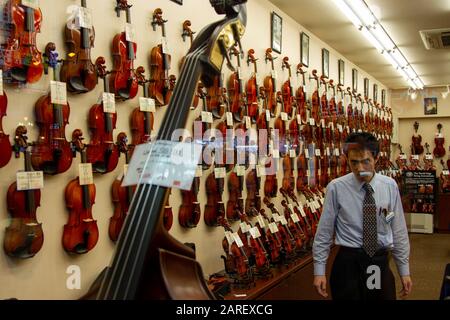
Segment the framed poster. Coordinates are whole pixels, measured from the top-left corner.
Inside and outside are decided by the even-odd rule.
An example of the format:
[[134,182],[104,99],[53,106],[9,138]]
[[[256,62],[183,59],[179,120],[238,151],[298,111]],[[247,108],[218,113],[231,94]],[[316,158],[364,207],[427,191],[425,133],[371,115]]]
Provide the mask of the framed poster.
[[329,52],[327,49],[323,48],[322,51],[322,73],[325,77],[329,78]]
[[386,93],[385,89],[382,89],[381,92],[381,105],[384,106],[385,106],[386,100]]
[[300,44],[301,63],[306,67],[308,67],[309,63],[309,37],[306,33],[302,32],[300,37],[300,41],[301,45]]
[[364,97],[367,98],[369,97],[369,80],[368,78],[364,78]]
[[176,3],[180,5],[184,4],[183,3],[183,0],[171,0],[171,1]]
[[276,52],[281,54],[282,46],[282,19],[279,15],[272,11],[271,16],[271,46],[272,50]]
[[357,92],[358,88],[358,70],[354,68],[352,70],[352,87],[353,91]]
[[345,64],[343,60],[341,59],[339,59],[338,62],[338,69],[339,77],[338,84],[344,85],[344,81],[345,71],[344,73],[345,68]]
[[424,114],[427,115],[432,115],[437,114],[437,97],[427,97],[429,98],[424,98]]
[[378,86],[379,85],[375,84],[373,86],[373,99],[374,103],[377,103],[378,97]]

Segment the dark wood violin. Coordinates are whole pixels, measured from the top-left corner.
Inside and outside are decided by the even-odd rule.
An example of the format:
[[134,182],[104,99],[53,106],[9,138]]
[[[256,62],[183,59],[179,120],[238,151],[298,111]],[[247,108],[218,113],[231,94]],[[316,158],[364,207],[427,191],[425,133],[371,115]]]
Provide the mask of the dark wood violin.
[[[109,226],[109,236],[112,241],[117,241],[125,219],[126,218],[135,189],[135,187],[131,186],[123,187],[121,186],[125,173],[125,172],[116,179],[114,181],[111,188],[112,200],[114,207],[114,211],[113,215],[110,219]],[[128,139],[125,133],[122,132],[118,134],[116,143],[118,147],[119,152],[124,154],[126,158],[125,162],[127,167],[131,156],[130,149],[128,145]]]
[[[284,209],[284,216],[285,218],[288,222],[288,227],[292,234],[294,238],[296,249],[300,250],[303,248],[305,243],[306,237],[304,234],[303,230],[299,222],[300,221],[298,216],[289,206],[287,200],[282,200],[281,203]],[[287,195],[286,198],[288,198]]]
[[146,79],[144,74],[146,70],[141,66],[136,69],[136,73],[138,78],[139,83],[143,88],[144,96],[145,100],[144,103],[140,103],[140,106],[134,109],[131,115],[130,121],[130,125],[132,133],[132,145],[135,146],[139,144],[146,143],[151,140],[151,134],[153,130],[154,122],[154,117],[152,108],[155,105],[151,106],[148,102],[149,95],[148,90],[147,83],[150,81]]
[[277,103],[281,103],[281,111],[276,119],[275,118],[274,125],[274,129],[279,131],[278,132],[279,145],[277,146],[281,156],[284,156],[287,152],[287,134],[286,121],[288,120],[288,116],[286,112],[285,113],[285,108],[282,94],[281,92],[277,92]]
[[245,211],[247,215],[252,216],[254,215],[254,208],[258,213],[261,208],[261,204],[260,187],[261,186],[260,177],[258,176],[257,169],[253,167],[248,173],[245,180],[247,192],[247,195],[245,203]]
[[149,86],[150,97],[156,100],[156,106],[162,106],[167,104],[168,100],[166,96],[169,88],[169,76],[168,71],[170,70],[171,58],[167,51],[166,34],[165,25],[168,20],[164,20],[162,16],[162,10],[158,8],[154,10],[152,24],[153,30],[156,31],[156,26],[161,26],[163,43],[156,46],[151,50],[150,57],[150,72],[151,76]]
[[225,208],[224,203],[222,199],[222,195],[224,191],[224,177],[225,167],[218,167],[206,178],[206,183],[207,203],[205,204],[204,217],[205,224],[209,226],[217,226],[219,217],[225,217]]
[[230,101],[230,108],[233,115],[234,120],[238,122],[243,122],[244,118],[246,106],[246,99],[244,87],[241,72],[241,53],[238,48],[237,44],[232,47],[230,54],[233,56],[236,56],[237,66],[237,70],[231,74],[228,83],[228,93]]
[[[65,31],[65,42],[68,49],[67,59],[63,61],[60,73],[61,81],[66,82],[68,91],[78,93],[83,93],[88,92],[94,89],[98,82],[97,73],[94,65],[91,60],[91,49],[94,45],[95,37],[95,30],[93,26],[89,28],[81,26],[77,27],[75,22],[76,16],[70,23],[66,24]],[[86,0],[81,0],[81,8],[87,9]]]
[[[93,219],[92,212],[92,208],[95,202],[96,190],[95,183],[81,181],[80,176],[68,183],[65,189],[65,196],[66,206],[69,211],[69,216],[68,223],[64,225],[64,229],[63,233],[62,242],[65,251],[69,253],[80,254],[86,253],[93,249],[97,243],[99,235],[97,221]],[[87,164],[86,147],[82,142],[83,138],[81,129],[76,129],[72,134],[72,142],[74,150],[81,154],[81,164]]]
[[[65,172],[70,168],[73,159],[70,143],[66,140],[65,133],[65,126],[69,123],[70,107],[68,103],[64,104],[60,104],[52,103],[51,91],[49,94],[39,98],[35,105],[35,112],[36,122],[39,128],[39,139],[33,144],[31,160],[34,169],[44,171],[44,173],[53,175]],[[53,71],[54,81],[59,80],[55,71],[58,63],[57,57],[58,57],[54,43],[47,43],[45,50],[45,55],[46,63]]]
[[311,107],[310,117],[313,118],[316,126],[319,125],[320,120],[320,116],[319,111],[321,106],[320,103],[319,90],[320,86],[319,82],[319,78],[317,74],[317,70],[315,69],[313,70],[312,71],[312,76],[309,77],[310,80],[314,79],[317,83],[316,88],[312,95],[311,102],[312,106]]
[[[106,107],[108,102],[104,101],[105,97],[104,96],[102,102],[92,106],[89,111],[89,128],[91,132],[91,139],[90,144],[86,147],[87,161],[92,164],[93,172],[105,174],[112,171],[117,167],[119,156],[119,152],[117,146],[114,142],[113,131],[116,127],[117,116],[115,108],[110,109]],[[102,57],[98,57],[95,63],[98,74],[101,79],[103,79],[104,87],[104,93],[109,93],[108,81],[106,79],[108,72],[105,65],[105,59]]]
[[[211,132],[211,125],[213,121],[212,119],[213,117],[211,113],[207,111],[207,106],[206,97],[207,93],[203,83],[198,83],[196,88],[197,94],[200,98],[202,102],[202,111],[200,115],[194,120],[193,125],[193,134],[194,142],[198,143],[202,145],[202,153],[203,155],[200,160],[203,170],[208,170],[212,163],[212,159],[205,158],[205,152],[209,145],[212,139],[210,132]],[[224,132],[221,131],[223,135]]]
[[[258,223],[260,224],[260,228],[262,228],[265,230],[264,235],[265,241],[265,245],[269,254],[269,259],[272,264],[276,264],[281,261],[282,249],[282,242],[281,237],[279,233],[278,226],[274,223],[270,222],[270,220],[266,214],[264,208],[259,211]],[[265,225],[269,224],[269,226]]]
[[264,184],[264,195],[267,197],[275,198],[277,196],[278,188],[277,171],[278,163],[278,159],[273,158],[273,154],[269,159],[268,163],[265,166],[266,172],[266,176]]
[[296,101],[296,99],[292,82],[292,76],[291,65],[289,62],[289,57],[284,57],[282,63],[282,69],[287,69],[288,71],[288,80],[286,80],[282,86],[282,92],[285,112],[286,112],[290,120],[292,117],[294,109],[295,108],[297,108]]
[[3,91],[0,95],[0,168],[6,166],[8,163],[11,157],[12,153],[12,149],[11,144],[9,139],[9,135],[4,133],[2,124],[3,118],[6,114],[8,102],[8,99],[5,91]]
[[440,176],[440,186],[443,193],[447,193],[450,192],[450,174],[448,164],[447,166],[442,158],[440,162],[442,166],[442,170]]
[[244,212],[244,205],[243,198],[242,194],[244,185],[244,178],[241,172],[237,172],[234,169],[230,174],[228,178],[228,183],[229,199],[227,203],[226,212],[227,220],[231,221],[235,221],[239,220],[239,212]]
[[[7,193],[7,207],[11,217],[11,224],[5,229],[4,244],[4,249],[6,254],[12,257],[19,258],[29,258],[34,256],[42,247],[44,239],[42,224],[38,222],[36,217],[37,209],[40,205],[41,194],[40,189],[18,190],[17,180],[9,186]],[[16,158],[19,158],[21,153],[24,153],[25,168],[26,173],[32,171],[30,153],[28,149],[27,136],[27,130],[25,126],[18,126],[15,132],[15,140],[14,149]]]
[[438,123],[440,124],[437,125],[438,131],[434,140],[436,146],[435,147],[433,151],[434,156],[437,157],[443,157],[445,154],[445,149],[443,146],[445,142],[445,137],[444,139],[442,132],[441,134],[442,124]]
[[275,115],[277,104],[277,84],[276,86],[277,78],[276,73],[274,65],[274,61],[277,57],[272,56],[272,49],[268,47],[265,54],[265,58],[266,64],[269,60],[271,64],[271,71],[272,69],[271,75],[266,76],[264,80],[264,86],[266,95],[267,103],[267,108],[270,112],[271,117],[274,117]]
[[419,127],[419,123],[416,121],[415,120],[414,127],[415,134],[412,136],[412,145],[413,143],[415,153],[413,154],[417,154],[419,155],[423,153],[424,151],[424,149],[422,145],[421,144],[422,140],[422,136],[417,134],[418,129]]
[[[134,67],[134,61],[136,58],[137,44],[127,39],[133,35],[129,34],[127,38],[127,32],[123,32],[116,35],[113,39],[112,45],[113,67],[109,81],[109,86],[112,92],[115,94],[116,98],[123,100],[132,99],[137,95],[139,86]],[[118,17],[120,17],[121,11],[126,11],[126,20],[128,25],[131,25],[131,7],[133,6],[128,4],[127,0],[116,0],[117,4],[115,9]]]
[[297,108],[298,108],[297,112],[300,117],[301,121],[302,126],[303,125],[307,123],[308,116],[307,111],[307,101],[305,89],[306,86],[305,81],[305,73],[307,72],[302,70],[303,64],[301,64],[301,63],[297,65],[297,69],[296,74],[301,74],[302,78],[302,85],[299,86],[296,92],[296,100]]
[[185,190],[181,190],[182,199],[182,203],[180,206],[178,215],[179,223],[182,227],[187,228],[193,228],[197,226],[200,220],[201,212],[200,203],[198,200],[198,194],[200,186],[200,177],[195,177],[192,184],[191,190],[187,191]]
[[247,55],[247,63],[249,66],[251,62],[254,67],[254,71],[252,75],[248,81],[247,80],[246,91],[247,105],[248,115],[251,119],[252,123],[256,123],[258,117],[259,111],[259,100],[260,100],[258,80],[257,57],[256,59],[254,55],[255,53],[254,49],[249,49]]
[[[206,284],[200,264],[196,261],[194,250],[173,238],[167,231],[163,223],[164,208],[169,189],[155,185],[143,184],[138,186],[129,213],[118,241],[111,265],[94,284],[85,298],[128,300],[133,299],[214,299],[213,295]],[[195,39],[186,59],[176,87],[160,127],[157,140],[170,140],[174,130],[184,128],[197,84],[197,79],[202,75],[202,82],[207,87],[212,84],[213,77],[220,73],[228,49],[242,37],[246,23],[246,9],[241,0],[235,0],[224,3],[211,2],[218,14],[226,14],[225,18],[206,27]],[[230,40],[225,42],[225,36]]]
[[[192,31],[191,26],[192,24],[190,20],[185,20],[182,25],[183,30],[181,35],[184,43],[185,42],[187,37],[190,41],[190,45],[191,47],[194,40],[194,34],[197,32]],[[185,61],[185,57],[183,57],[180,62],[180,68],[179,68],[181,71],[184,61]]]
[[41,53],[37,48],[36,37],[41,30],[41,26],[43,17],[40,8],[34,8],[23,5],[21,0],[9,0],[5,7],[7,10],[7,14],[10,18],[12,28],[5,45],[3,49],[3,70],[6,76],[10,76],[14,82],[25,83],[34,83],[40,80],[43,73],[44,69]]

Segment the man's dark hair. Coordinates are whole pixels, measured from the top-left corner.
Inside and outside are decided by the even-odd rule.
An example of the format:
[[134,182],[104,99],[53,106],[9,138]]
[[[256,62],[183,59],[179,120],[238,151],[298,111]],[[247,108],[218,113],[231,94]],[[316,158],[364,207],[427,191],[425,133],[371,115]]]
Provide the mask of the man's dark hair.
[[371,152],[375,159],[378,155],[380,150],[380,146],[378,141],[376,137],[370,133],[366,132],[356,132],[350,134],[347,138],[344,145],[344,153],[348,156],[349,150],[367,150]]

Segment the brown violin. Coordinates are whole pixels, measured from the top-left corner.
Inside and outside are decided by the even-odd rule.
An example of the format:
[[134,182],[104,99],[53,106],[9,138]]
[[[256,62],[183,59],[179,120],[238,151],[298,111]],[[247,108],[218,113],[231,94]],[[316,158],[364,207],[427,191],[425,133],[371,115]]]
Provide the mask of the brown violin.
[[[69,253],[80,254],[86,253],[93,249],[97,243],[99,235],[97,221],[93,219],[92,212],[92,207],[95,203],[96,189],[95,184],[86,182],[86,184],[78,177],[69,182],[65,189],[65,196],[66,206],[69,211],[69,218],[67,223],[64,227],[62,242],[65,251]],[[72,134],[72,142],[74,150],[81,154],[81,164],[87,164],[86,147],[82,142],[83,139],[81,130],[77,129]]]
[[193,134],[194,142],[198,143],[202,145],[202,153],[203,155],[200,160],[203,170],[209,169],[212,163],[212,159],[208,159],[205,155],[205,151],[209,146],[209,144],[212,139],[211,135],[206,133],[211,131],[211,127],[212,119],[206,119],[207,115],[209,114],[207,110],[206,93],[203,83],[198,83],[197,88],[197,93],[202,101],[202,113],[194,120],[193,125]]
[[303,125],[307,123],[307,101],[305,89],[306,86],[305,81],[305,73],[307,72],[302,70],[303,64],[302,65],[301,63],[297,65],[297,69],[296,74],[301,74],[302,78],[302,85],[299,86],[296,92],[296,104],[298,108],[298,110],[297,111]]
[[[207,93],[206,100],[207,110],[212,113],[213,117],[216,119],[221,119],[226,111],[230,111],[229,105],[229,101],[226,88],[223,85],[223,72],[221,74],[215,77],[214,80],[213,85],[207,89]],[[203,83],[198,85],[204,87]],[[195,95],[200,98],[201,98],[201,95]]]
[[292,76],[291,65],[289,62],[289,57],[284,57],[283,60],[282,64],[282,68],[288,70],[288,80],[284,82],[283,86],[282,87],[282,92],[285,112],[287,113],[289,118],[291,118],[293,113],[293,109],[297,107],[296,104],[296,99],[292,83]]
[[277,195],[278,190],[277,169],[278,160],[273,158],[273,156],[271,156],[269,161],[266,165],[265,167],[267,172],[264,184],[264,195],[267,197],[275,198]]
[[259,104],[258,104],[260,97],[259,92],[259,88],[257,76],[258,71],[257,68],[257,59],[254,55],[255,53],[254,49],[250,49],[247,54],[247,63],[249,66],[251,62],[254,67],[254,71],[251,77],[248,81],[246,87],[247,107],[248,111],[248,115],[251,119],[254,124],[257,119],[259,111]]
[[[39,98],[35,105],[35,112],[36,122],[39,128],[39,139],[33,144],[31,160],[34,169],[44,171],[44,173],[52,175],[62,173],[68,170],[72,163],[72,152],[70,144],[66,139],[65,134],[65,127],[68,123],[70,112],[70,107],[68,103],[64,104],[58,104],[52,103],[52,97],[50,93]],[[50,66],[53,71],[54,80],[58,80],[57,75],[55,71],[58,63],[57,57],[58,57],[54,43],[47,43],[45,50],[45,55],[46,63]]]
[[241,72],[241,54],[236,43],[236,45],[232,47],[230,54],[236,56],[237,64],[237,71],[231,74],[228,83],[228,91],[230,102],[230,108],[234,119],[239,122],[243,121],[246,106],[245,101],[245,94]]
[[[170,70],[171,56],[166,51],[166,43],[155,46],[151,51],[150,56],[150,72],[151,76],[149,86],[150,97],[156,100],[156,106],[162,106],[167,104],[168,102],[166,95],[169,88],[169,79],[168,70]],[[163,19],[162,15],[163,11],[158,7],[153,13],[153,17],[152,26],[154,31],[156,31],[156,26],[161,26],[163,41],[166,41],[166,36],[165,23],[168,21]]]
[[6,116],[6,115],[8,100],[6,93],[6,92],[2,91],[4,92],[0,95],[0,168],[6,166],[8,163],[11,157],[12,153],[12,149],[11,144],[9,139],[9,135],[4,133],[2,123],[3,117]]
[[254,212],[254,208],[258,213],[261,208],[261,204],[260,187],[260,178],[258,175],[256,168],[249,170],[245,180],[247,192],[247,195],[245,203],[245,211],[248,216],[253,216]]
[[278,227],[275,225],[271,231],[269,227],[264,226],[269,223],[270,225],[271,223],[264,209],[259,210],[259,214],[261,217],[261,222],[265,225],[260,227],[266,229],[264,234],[265,238],[265,243],[267,250],[269,253],[269,259],[272,264],[278,264],[281,260],[282,242],[281,237],[279,233]]
[[315,70],[312,70],[312,76],[308,77],[315,80],[317,84],[316,89],[313,93],[312,96],[311,102],[312,106],[311,108],[310,117],[314,119],[316,125],[318,125],[320,121],[320,116],[319,111],[321,106],[321,102],[319,96],[319,90],[320,86],[319,82],[319,78],[317,74],[317,70],[313,69]]
[[23,5],[21,0],[9,0],[5,7],[8,11],[7,15],[11,17],[11,31],[5,44],[3,50],[3,70],[6,76],[10,76],[12,81],[22,83],[34,83],[40,80],[44,70],[41,53],[37,48],[36,39],[37,35],[40,31],[43,17],[40,8],[34,8]]
[[220,168],[215,168],[213,172],[207,177],[206,182],[207,204],[206,202],[204,213],[204,220],[206,225],[211,226],[218,226],[218,219],[225,216],[225,207],[222,199],[222,195],[224,190],[224,178],[216,177],[220,174],[219,170],[226,170],[222,167]]
[[[41,194],[40,189],[28,190],[18,190],[17,182],[13,182],[9,187],[7,193],[7,208],[11,215],[11,224],[5,229],[4,244],[4,249],[6,254],[12,257],[19,258],[29,258],[34,256],[41,249],[44,240],[44,236],[42,228],[42,224],[38,222],[36,217],[37,209],[40,205]],[[20,157],[20,153],[24,153],[25,169],[26,173],[32,171],[30,153],[28,149],[27,136],[27,130],[25,126],[20,126],[16,128],[14,149],[16,158]]]
[[[106,110],[106,103],[103,101],[92,106],[89,112],[89,128],[91,132],[91,140],[86,149],[87,161],[92,164],[93,170],[94,172],[104,174],[112,171],[117,167],[119,156],[119,152],[116,144],[114,143],[113,132],[116,126],[117,116],[115,110]],[[96,67],[99,77],[103,79],[105,93],[109,93],[108,81],[106,79],[108,72],[105,65],[105,61],[103,57],[99,57],[96,61]]]
[[437,125],[438,131],[434,140],[436,145],[433,151],[433,153],[435,156],[436,157],[443,157],[445,154],[445,150],[444,146],[443,146],[445,142],[445,138],[443,136],[441,132],[442,126],[440,123]]
[[[134,67],[134,60],[136,59],[137,43],[127,40],[127,32],[123,32],[116,35],[113,39],[112,45],[113,67],[109,81],[109,86],[111,90],[116,96],[116,98],[123,100],[132,99],[137,95],[138,89],[138,82]],[[133,6],[128,4],[127,0],[117,0],[117,4],[115,9],[118,17],[120,17],[121,11],[126,11],[126,20],[128,24],[131,24],[131,7]]]
[[197,226],[199,222],[201,214],[200,202],[198,200],[198,194],[200,186],[200,177],[195,177],[192,184],[191,190],[187,191],[185,190],[181,190],[182,200],[179,210],[178,216],[180,225],[185,228],[193,228]]
[[[64,60],[60,73],[61,81],[66,82],[68,91],[78,93],[83,93],[91,91],[96,87],[98,80],[95,67],[91,60],[91,49],[94,45],[95,35],[95,30],[93,26],[89,28],[81,26],[77,27],[75,22],[77,18],[75,17],[71,22],[66,24],[65,31],[65,42],[69,53],[66,60]],[[81,0],[81,7],[86,9],[86,0]]]
[[272,69],[271,75],[265,77],[264,81],[264,85],[267,102],[267,108],[270,112],[271,117],[274,117],[275,115],[277,104],[277,98],[276,73],[274,65],[274,61],[277,57],[272,56],[272,49],[268,47],[265,54],[265,58],[266,64],[269,60],[271,64],[271,71]]
[[424,151],[424,149],[422,145],[421,144],[422,140],[422,136],[417,134],[418,129],[419,127],[419,123],[416,121],[415,120],[414,127],[415,132],[414,135],[412,137],[412,141],[415,153],[413,154],[417,154],[419,155],[423,153]]
[[235,221],[239,220],[239,212],[244,212],[244,206],[242,194],[244,184],[243,177],[238,175],[238,173],[233,170],[228,178],[228,182],[229,198],[226,209],[226,214],[227,220],[231,221]]
[[[117,241],[125,219],[126,218],[135,189],[136,188],[131,186],[123,187],[121,186],[125,173],[125,171],[121,176],[114,180],[111,188],[112,200],[114,207],[114,211],[113,215],[110,219],[109,226],[109,236],[112,241]],[[128,140],[126,134],[122,132],[118,134],[116,143],[118,147],[119,152],[124,154],[126,158],[126,165],[128,165],[130,158],[130,149],[128,145]]]

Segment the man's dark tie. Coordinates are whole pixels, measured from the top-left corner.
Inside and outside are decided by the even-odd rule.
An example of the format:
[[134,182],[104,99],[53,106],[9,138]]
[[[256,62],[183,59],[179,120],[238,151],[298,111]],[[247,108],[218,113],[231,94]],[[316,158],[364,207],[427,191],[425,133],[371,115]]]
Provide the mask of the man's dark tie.
[[376,207],[375,200],[373,196],[373,189],[369,183],[364,183],[363,187],[366,193],[363,203],[363,247],[368,255],[371,257],[373,257],[378,248],[377,231],[377,226]]

